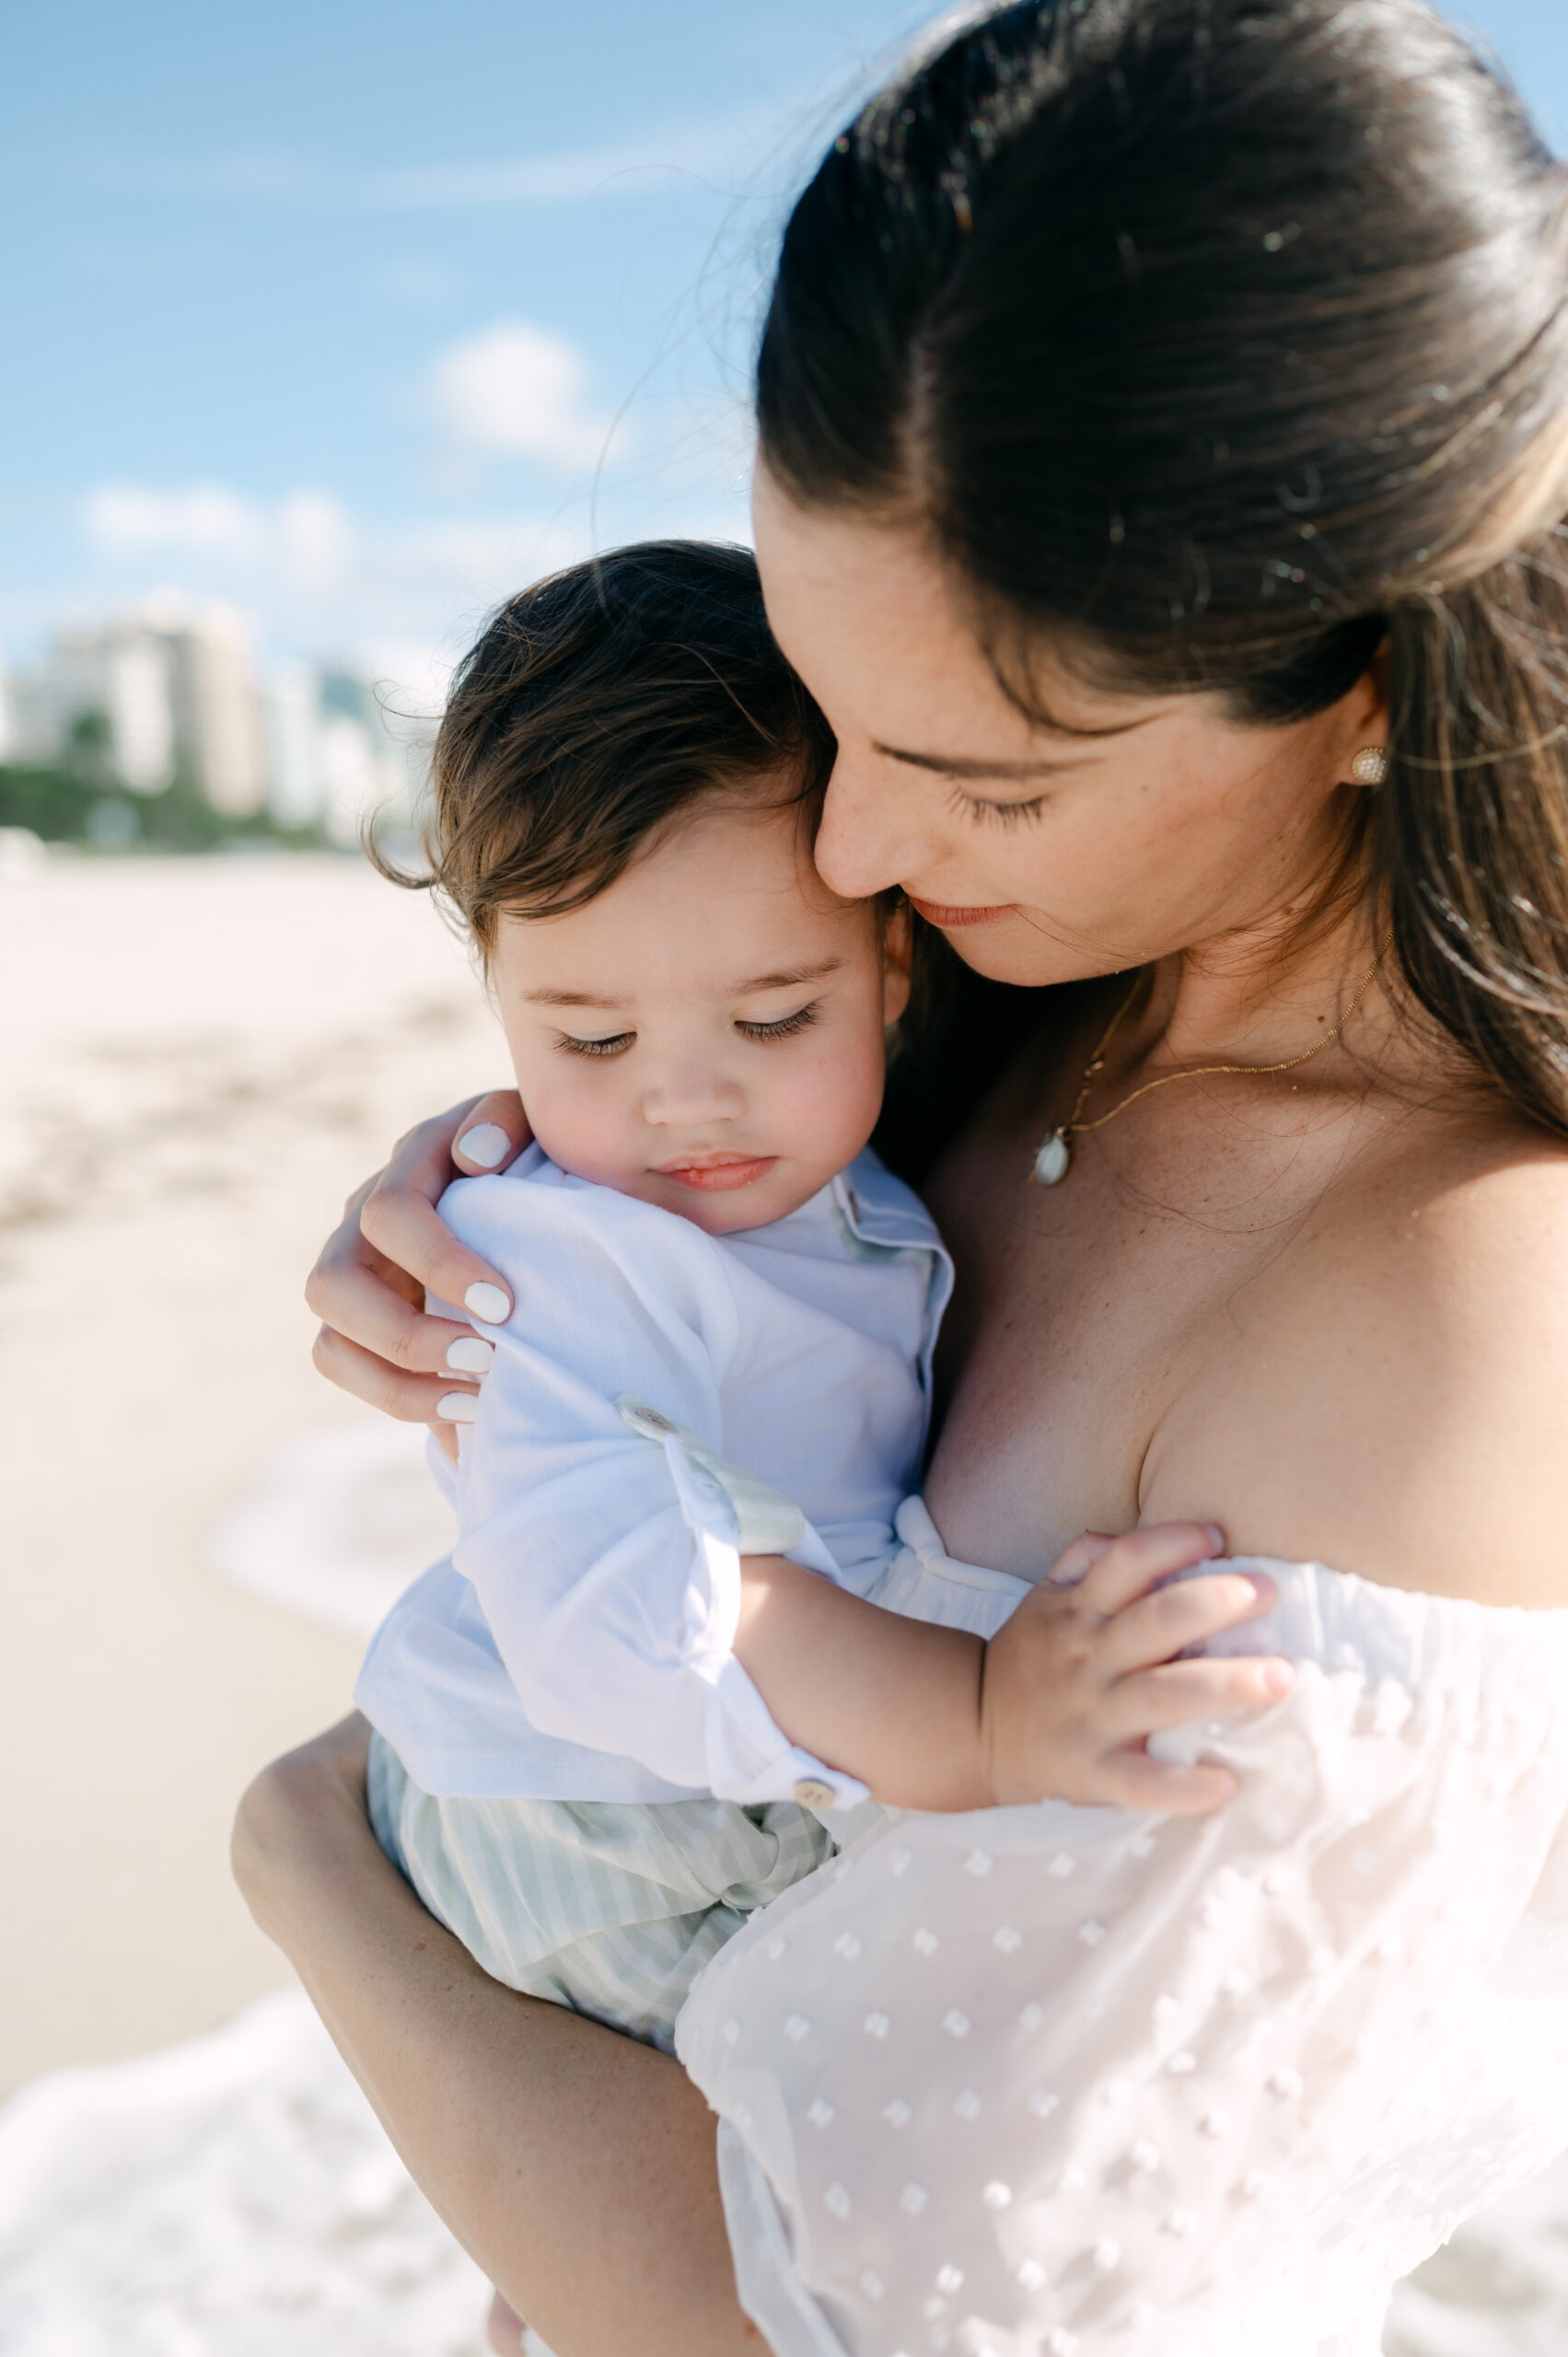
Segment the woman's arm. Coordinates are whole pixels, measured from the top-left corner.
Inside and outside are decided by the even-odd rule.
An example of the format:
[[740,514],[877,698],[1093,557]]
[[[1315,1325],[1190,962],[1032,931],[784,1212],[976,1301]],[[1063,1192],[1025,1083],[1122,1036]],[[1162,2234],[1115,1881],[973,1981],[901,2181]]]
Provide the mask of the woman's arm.
[[717,2187],[713,2115],[677,2063],[561,2007],[515,1994],[491,1979],[426,1912],[378,1849],[365,1817],[366,1722],[353,1718],[264,1771],[242,1800],[233,1845],[236,1875],[260,1926],[284,1949],[412,2173],[459,2239],[513,2305],[565,2357],[764,2357],[761,2338],[739,2311]]
[[[467,1305],[482,1323],[507,1315],[510,1296],[495,1271],[456,1241],[434,1209],[454,1177],[504,1168],[532,1136],[515,1091],[494,1091],[418,1126],[399,1142],[388,1165],[348,1200],[342,1223],[324,1246],[306,1286],[307,1303],[322,1322],[313,1353],[316,1366],[330,1381],[396,1419],[440,1423],[443,1400],[474,1387],[474,1372],[460,1364],[449,1373],[447,1355],[454,1343],[473,1343],[470,1328],[423,1314],[425,1293]],[[475,1285],[491,1290],[469,1300]]]

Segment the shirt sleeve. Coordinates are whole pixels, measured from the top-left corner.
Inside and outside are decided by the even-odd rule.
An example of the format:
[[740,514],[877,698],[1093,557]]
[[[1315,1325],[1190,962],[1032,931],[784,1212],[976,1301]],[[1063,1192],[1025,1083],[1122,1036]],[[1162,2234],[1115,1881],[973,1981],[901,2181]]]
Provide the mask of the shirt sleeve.
[[1241,1780],[1240,1798],[1210,1818],[1167,1820],[1054,1804],[956,1817],[888,1816],[828,1870],[757,1917],[703,1978],[678,2026],[678,2055],[721,2117],[721,2167],[743,2302],[781,2357],[863,2356],[929,2346],[1146,2357],[1224,2348],[1306,2353],[1359,2328],[1370,2350],[1389,2290],[1468,2215],[1525,2180],[1561,2147],[1568,2119],[1568,1723],[1561,1703],[1568,1614],[1526,1616],[1487,1654],[1459,1606],[1412,1616],[1397,1596],[1388,1617],[1421,1621],[1405,1674],[1374,1669],[1354,1646],[1318,1642],[1284,1702],[1243,1720],[1185,1731],[1173,1749],[1227,1760]]
[[[509,1277],[517,1306],[505,1325],[484,1329],[496,1350],[473,1422],[461,1433],[456,1566],[474,1587],[502,1659],[532,1724],[548,1736],[637,1760],[672,1785],[747,1804],[790,1797],[808,1783],[815,1806],[856,1803],[866,1789],[788,1741],[733,1653],[742,1546],[747,1540],[744,1475],[727,1484],[719,1455],[725,1380],[738,1341],[735,1297],[722,1254],[696,1229],[603,1190],[530,1185],[502,1178],[467,1181],[448,1191],[442,1213],[459,1237]],[[775,1498],[772,1536],[797,1535],[805,1560],[832,1567],[788,1502]]]

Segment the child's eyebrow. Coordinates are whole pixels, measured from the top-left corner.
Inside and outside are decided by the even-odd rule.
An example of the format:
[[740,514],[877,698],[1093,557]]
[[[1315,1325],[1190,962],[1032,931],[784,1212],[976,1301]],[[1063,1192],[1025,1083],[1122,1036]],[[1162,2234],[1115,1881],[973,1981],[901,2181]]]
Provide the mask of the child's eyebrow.
[[591,1008],[616,1012],[623,1003],[618,1001],[579,992],[548,989],[541,989],[526,993],[526,1003],[563,1007]]
[[[824,979],[843,968],[843,958],[835,956],[815,964],[792,968],[749,978],[733,985],[729,995],[742,997],[772,990],[807,985]],[[628,1002],[585,993],[546,988],[526,993],[526,1003],[550,1006],[590,1009],[612,1012],[621,1012]]]
[[735,995],[746,996],[772,990],[805,985],[826,978],[842,969],[843,959],[835,956],[814,965],[796,967],[752,977],[736,985]]

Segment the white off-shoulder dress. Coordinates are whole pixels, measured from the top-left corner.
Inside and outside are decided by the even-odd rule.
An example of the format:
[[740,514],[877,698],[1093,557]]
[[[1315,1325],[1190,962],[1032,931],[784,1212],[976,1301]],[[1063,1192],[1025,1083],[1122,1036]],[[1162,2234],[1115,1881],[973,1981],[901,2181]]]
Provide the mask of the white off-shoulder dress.
[[[1314,1565],[1270,1562],[1278,1605],[1209,1650],[1283,1652],[1301,1666],[1292,1696],[1265,1712],[1167,1741],[1167,1755],[1224,1759],[1240,1774],[1241,1797],[1213,1817],[1182,1821],[1055,1803],[951,1817],[875,1812],[839,1858],[769,1908],[707,1968],[678,2024],[678,2052],[720,2117],[720,2173],[742,2302],[779,2357],[1376,2357],[1390,2287],[1463,2221],[1568,2147],[1568,1611],[1522,1613],[1382,1588]],[[881,1600],[924,1618],[990,1632],[1024,1593],[1018,1582],[947,1560],[923,1507],[910,1503]]]

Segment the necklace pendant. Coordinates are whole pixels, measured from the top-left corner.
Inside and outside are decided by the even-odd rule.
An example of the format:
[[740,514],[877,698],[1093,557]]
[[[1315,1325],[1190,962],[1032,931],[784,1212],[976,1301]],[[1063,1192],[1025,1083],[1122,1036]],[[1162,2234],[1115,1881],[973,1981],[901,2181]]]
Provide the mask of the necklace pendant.
[[1034,1183],[1048,1188],[1059,1185],[1068,1173],[1071,1162],[1071,1149],[1068,1138],[1063,1129],[1059,1128],[1049,1134],[1034,1157],[1031,1176]]

